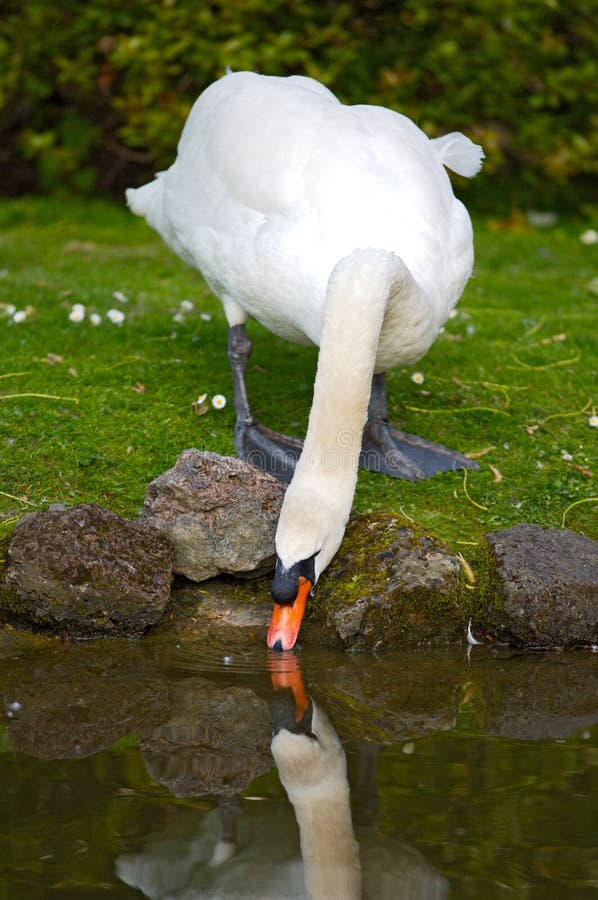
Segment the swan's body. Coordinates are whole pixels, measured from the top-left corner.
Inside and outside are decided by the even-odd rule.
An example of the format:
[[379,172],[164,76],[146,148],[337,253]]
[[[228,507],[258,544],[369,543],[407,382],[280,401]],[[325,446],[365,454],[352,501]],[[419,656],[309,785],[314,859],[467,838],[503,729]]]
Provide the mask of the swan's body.
[[[320,345],[313,404],[305,443],[283,505],[276,542],[279,561],[274,594],[278,603],[287,606],[289,585],[301,574],[312,586],[338,549],[351,508],[373,374],[418,360],[431,346],[463,290],[473,265],[472,227],[466,210],[454,196],[443,163],[465,175],[474,175],[481,163],[482,151],[461,134],[430,141],[407,117],[377,106],[343,106],[327,88],[305,77],[278,78],[238,72],[226,76],[209,87],[195,103],[182,134],[175,164],[151,183],[126,194],[132,211],[145,217],[177,254],[200,270],[223,304],[231,330],[231,358],[235,380],[238,431],[251,423],[242,375],[248,354],[238,332],[250,316],[286,340]],[[294,625],[270,628],[269,645],[285,649],[298,635]],[[388,456],[388,440],[379,442]]]

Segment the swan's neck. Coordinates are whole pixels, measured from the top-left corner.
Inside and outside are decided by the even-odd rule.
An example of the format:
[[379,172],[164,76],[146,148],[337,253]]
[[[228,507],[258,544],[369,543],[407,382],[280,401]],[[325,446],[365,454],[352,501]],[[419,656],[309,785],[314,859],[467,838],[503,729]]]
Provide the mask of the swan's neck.
[[380,254],[372,251],[356,251],[337,265],[330,279],[324,307],[320,348],[313,400],[300,468],[306,472],[313,471],[353,482],[360,450],[380,334],[392,283],[388,265],[380,265]]
[[424,308],[412,277],[400,258],[391,252],[376,250],[356,250],[337,264],[330,278],[324,307],[320,348],[313,400],[304,447],[282,507],[276,541],[278,555],[285,567],[316,553],[316,576],[326,567],[339,546],[350,514],[355,487],[362,436],[383,327],[385,331],[389,322],[402,332],[408,333],[412,321],[418,324]]
[[361,872],[358,847],[353,830],[349,800],[349,789],[346,777],[342,781],[316,785],[300,792],[287,791],[294,808],[300,832],[301,851],[304,867],[306,893],[309,900],[357,900],[361,895]]

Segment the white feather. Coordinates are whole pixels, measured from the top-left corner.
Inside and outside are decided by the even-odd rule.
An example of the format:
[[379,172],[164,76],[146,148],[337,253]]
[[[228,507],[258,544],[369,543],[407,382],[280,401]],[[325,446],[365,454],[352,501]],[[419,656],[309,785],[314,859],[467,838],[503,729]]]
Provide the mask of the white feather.
[[476,175],[481,169],[485,155],[482,147],[475,144],[463,134],[458,132],[454,132],[430,141],[442,163],[457,174],[470,178]]

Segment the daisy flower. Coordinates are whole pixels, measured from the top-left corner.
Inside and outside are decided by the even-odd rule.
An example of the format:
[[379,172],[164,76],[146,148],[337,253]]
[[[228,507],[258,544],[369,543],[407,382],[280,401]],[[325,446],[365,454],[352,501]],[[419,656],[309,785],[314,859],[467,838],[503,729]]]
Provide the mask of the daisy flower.
[[123,321],[125,320],[125,316],[123,312],[119,310],[113,309],[107,311],[106,315],[110,322],[114,324],[122,325]]
[[12,321],[16,323],[20,323],[26,320],[27,314],[25,310],[18,310],[14,312],[12,317]]
[[195,402],[199,405],[201,405],[206,401],[207,397],[207,393],[204,393],[199,396]]
[[566,451],[562,451],[562,459],[566,461],[571,461],[574,459],[573,458],[572,454],[571,454]]
[[206,322],[211,321],[211,315],[207,313],[201,313],[200,315],[200,319]]
[[411,375],[411,380],[416,384],[420,385],[424,383],[424,377],[423,373],[419,372],[416,372]]
[[174,314],[172,318],[175,323],[179,324],[183,324],[186,320],[185,315],[181,312],[176,312],[178,313]]
[[189,313],[192,312],[194,307],[191,301],[186,299],[181,301],[180,306],[180,310],[185,313]]
[[593,415],[589,417],[588,422],[589,426],[594,428],[598,428],[598,415],[594,414]]
[[17,310],[16,308],[13,304],[9,304],[5,306],[4,311],[6,315],[6,316],[11,317],[15,314]]
[[128,298],[125,294],[120,291],[115,291],[112,295],[115,300],[122,303],[128,303]]
[[580,240],[583,244],[588,245],[593,245],[598,243],[598,232],[594,229],[589,229],[580,234]]
[[101,316],[97,313],[94,313],[90,314],[89,319],[92,325],[97,327],[101,324],[102,320]]
[[68,317],[70,321],[77,323],[82,322],[85,318],[85,308],[83,304],[77,303],[72,308],[70,313]]
[[216,409],[223,409],[226,404],[226,399],[223,395],[217,394],[212,397],[212,406]]

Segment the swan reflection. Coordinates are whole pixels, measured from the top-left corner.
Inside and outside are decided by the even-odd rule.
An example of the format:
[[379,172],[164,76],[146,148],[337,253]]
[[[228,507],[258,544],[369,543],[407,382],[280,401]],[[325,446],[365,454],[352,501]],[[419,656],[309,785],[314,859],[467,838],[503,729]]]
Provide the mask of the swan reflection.
[[[448,883],[428,865],[417,851],[381,833],[377,825],[378,801],[376,786],[377,747],[369,743],[360,747],[358,777],[353,792],[353,814],[345,753],[337,732],[323,709],[306,691],[298,657],[292,653],[269,654],[268,665],[272,688],[269,698],[272,733],[270,749],[291,806],[267,798],[241,797],[222,782],[218,809],[176,807],[171,822],[139,852],[120,856],[116,862],[117,875],[127,884],[140,890],[149,898],[210,898],[278,900],[359,900],[417,900],[438,900],[448,896]],[[184,729],[181,710],[194,706],[187,701],[173,713],[178,733],[206,735],[206,727],[195,716]],[[165,743],[165,735],[173,735],[172,723],[165,725],[149,741]],[[174,759],[180,751],[180,740],[173,744],[168,772],[174,776]],[[190,746],[181,754],[181,765],[188,765]],[[197,742],[197,754],[205,753],[205,742]],[[262,734],[254,739],[261,745]]]

